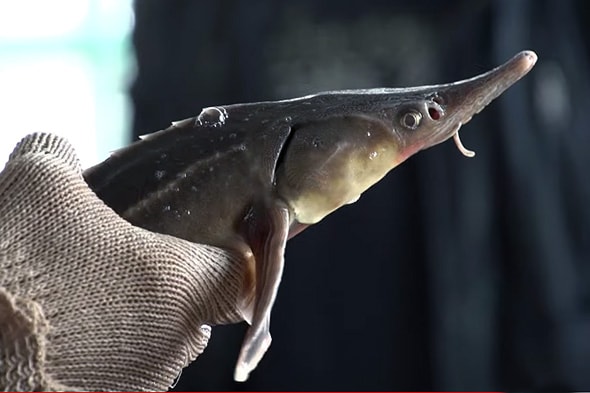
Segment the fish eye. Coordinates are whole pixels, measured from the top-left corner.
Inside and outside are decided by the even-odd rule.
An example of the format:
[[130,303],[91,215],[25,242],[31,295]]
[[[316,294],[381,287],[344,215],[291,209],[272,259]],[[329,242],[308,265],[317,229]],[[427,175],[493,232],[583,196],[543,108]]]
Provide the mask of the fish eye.
[[409,111],[402,115],[401,120],[401,124],[405,127],[412,130],[416,129],[419,125],[421,121],[423,115],[419,112],[412,110],[413,111]]

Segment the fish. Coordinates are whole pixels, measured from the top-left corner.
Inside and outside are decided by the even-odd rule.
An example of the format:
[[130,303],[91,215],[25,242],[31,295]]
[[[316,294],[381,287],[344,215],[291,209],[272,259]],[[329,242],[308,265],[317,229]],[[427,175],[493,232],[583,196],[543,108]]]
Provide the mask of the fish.
[[407,88],[382,88],[330,91],[292,99],[206,107],[197,116],[174,122],[169,128],[144,136],[141,140],[115,152],[104,161],[84,171],[83,177],[99,198],[130,223],[152,231],[238,252],[246,262],[247,270],[238,307],[244,320],[250,324],[244,338],[234,373],[235,381],[245,381],[271,345],[270,317],[284,269],[284,251],[288,240],[341,207],[356,202],[363,193],[401,163],[418,152],[452,139],[463,156],[472,157],[476,154],[463,146],[458,131],[490,103],[531,70],[537,61],[537,55],[529,50],[520,52],[500,66],[475,77],[451,83]]

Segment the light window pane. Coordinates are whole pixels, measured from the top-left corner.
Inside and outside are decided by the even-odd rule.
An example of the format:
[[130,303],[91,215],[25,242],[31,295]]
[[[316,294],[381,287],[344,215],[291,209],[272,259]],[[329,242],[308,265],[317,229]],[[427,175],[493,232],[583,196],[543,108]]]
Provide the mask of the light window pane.
[[0,167],[5,162],[16,143],[26,134],[38,131],[51,132],[66,137],[77,149],[84,167],[94,164],[107,157],[109,152],[125,144],[129,118],[129,108],[127,93],[131,62],[128,39],[132,25],[132,0],[119,1],[107,0],[0,0]]

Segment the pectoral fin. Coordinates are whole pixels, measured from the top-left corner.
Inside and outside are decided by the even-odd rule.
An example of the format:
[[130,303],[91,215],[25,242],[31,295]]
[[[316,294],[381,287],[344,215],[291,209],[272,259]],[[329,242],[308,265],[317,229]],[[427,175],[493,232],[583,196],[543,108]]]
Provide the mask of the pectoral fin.
[[275,300],[282,275],[284,264],[284,251],[289,232],[290,222],[289,210],[283,205],[255,207],[246,219],[247,230],[247,236],[255,262],[255,294],[251,324],[245,335],[235,370],[234,379],[238,381],[245,381],[266,352],[271,343],[270,326],[270,313]]

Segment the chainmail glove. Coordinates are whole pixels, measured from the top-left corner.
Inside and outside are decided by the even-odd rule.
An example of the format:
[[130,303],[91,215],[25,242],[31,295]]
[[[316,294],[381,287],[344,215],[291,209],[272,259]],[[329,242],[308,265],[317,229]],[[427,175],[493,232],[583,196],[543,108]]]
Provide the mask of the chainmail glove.
[[72,147],[63,139],[46,133],[27,136],[16,148],[0,177],[0,390],[167,390],[182,369],[202,352],[207,344],[211,325],[241,321],[236,305],[245,272],[244,262],[230,252],[209,246],[196,244],[137,228],[124,221],[98,199],[82,179],[80,166]]

